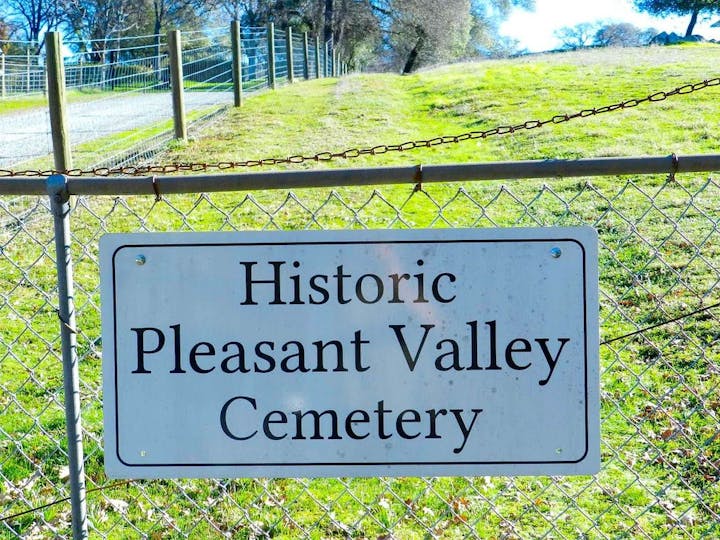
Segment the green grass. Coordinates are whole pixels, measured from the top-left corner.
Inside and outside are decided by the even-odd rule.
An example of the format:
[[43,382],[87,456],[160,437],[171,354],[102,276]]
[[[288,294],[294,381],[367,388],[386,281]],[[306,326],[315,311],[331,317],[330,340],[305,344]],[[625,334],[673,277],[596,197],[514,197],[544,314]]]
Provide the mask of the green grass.
[[[405,77],[393,75],[352,76],[338,82],[327,80],[303,84],[253,98],[252,106],[232,112],[227,122],[179,155],[171,155],[171,159],[209,160],[253,159],[369,147],[488,129],[598,107],[718,76],[712,64],[720,59],[720,45],[690,48],[604,49],[559,55],[542,55],[514,60],[450,66]],[[605,156],[686,154],[718,151],[717,87],[693,94],[621,111],[480,141],[472,141],[402,154],[395,153],[347,161],[348,166],[419,163],[438,163]],[[253,130],[237,129],[239,125],[254,125]],[[327,166],[345,166],[342,161]]]
[[[192,481],[139,481],[88,496],[89,517],[96,531],[113,539],[144,535],[153,538],[219,538],[225,532],[236,538],[382,538],[390,528],[396,538],[636,538],[714,538],[720,536],[720,435],[718,431],[720,334],[716,310],[601,348],[602,472],[594,478],[438,478]],[[377,188],[349,187],[167,197],[161,204],[148,197],[79,199],[72,220],[82,400],[89,488],[109,482],[103,473],[97,242],[103,231],[135,231],[467,227],[592,224],[600,233],[601,334],[607,339],[720,300],[717,289],[720,254],[717,173],[679,174],[674,182],[664,176],[563,179],[425,185],[419,192],[406,185]],[[253,97],[202,136],[157,158],[161,162],[242,160],[368,147],[514,124],[603,105],[718,76],[720,47],[707,46],[591,51],[442,67],[410,76],[362,75],[304,83]],[[0,493],[4,516],[57,498],[62,481],[64,438],[61,367],[55,352],[59,346],[51,223],[46,219],[17,224],[5,219],[0,237]],[[325,163],[307,162],[300,167],[366,166],[605,156],[711,153],[720,149],[720,91],[717,87],[653,104],[498,137],[423,150]],[[68,534],[67,504],[10,520],[0,531],[0,537]],[[18,215],[29,202],[16,200],[8,209]]]

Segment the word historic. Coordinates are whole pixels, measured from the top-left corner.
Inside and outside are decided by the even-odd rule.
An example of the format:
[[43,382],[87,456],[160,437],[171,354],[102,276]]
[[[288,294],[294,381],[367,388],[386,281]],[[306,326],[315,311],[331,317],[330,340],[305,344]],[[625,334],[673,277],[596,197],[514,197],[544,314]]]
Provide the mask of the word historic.
[[[287,266],[287,261],[267,261],[270,271],[265,277],[261,277],[255,268],[259,263],[255,261],[244,261],[239,263],[244,267],[245,273],[244,285],[245,295],[241,305],[257,305],[256,295],[263,285],[264,302],[270,305],[301,305],[305,304],[320,305],[332,302],[342,305],[357,301],[366,304],[375,304],[381,302],[392,304],[409,302],[418,303],[427,303],[433,300],[442,303],[450,303],[456,298],[455,294],[450,295],[447,291],[457,278],[451,273],[444,272],[428,279],[423,272],[413,273],[394,273],[383,277],[373,273],[367,273],[357,276],[345,272],[344,264],[338,265],[333,273],[312,275],[303,278],[299,273],[288,274],[282,270]],[[301,270],[302,263],[294,260],[291,265],[294,270]],[[422,258],[415,263],[419,269],[426,263]]]

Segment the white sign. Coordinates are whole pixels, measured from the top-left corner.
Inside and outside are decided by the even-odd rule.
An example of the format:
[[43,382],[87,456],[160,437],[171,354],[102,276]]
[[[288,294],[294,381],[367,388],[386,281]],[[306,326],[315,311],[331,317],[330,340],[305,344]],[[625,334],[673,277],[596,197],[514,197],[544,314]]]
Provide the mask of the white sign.
[[103,236],[100,247],[101,269],[106,472],[109,476],[126,478],[221,477],[375,476],[592,474],[599,470],[598,312],[597,235],[591,228],[125,234]]

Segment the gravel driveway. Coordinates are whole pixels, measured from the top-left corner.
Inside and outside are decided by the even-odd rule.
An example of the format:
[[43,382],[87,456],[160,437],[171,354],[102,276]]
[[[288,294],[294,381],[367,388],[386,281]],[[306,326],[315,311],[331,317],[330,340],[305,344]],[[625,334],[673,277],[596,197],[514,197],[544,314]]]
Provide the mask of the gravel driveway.
[[[170,93],[143,94],[139,93],[114,96],[83,102],[71,103],[68,108],[69,127],[71,144],[75,145],[102,137],[138,128],[172,118],[172,105]],[[0,168],[11,168],[24,161],[45,156],[52,152],[52,143],[48,110],[34,110],[0,115]],[[186,111],[222,104],[232,103],[232,92],[185,92]]]

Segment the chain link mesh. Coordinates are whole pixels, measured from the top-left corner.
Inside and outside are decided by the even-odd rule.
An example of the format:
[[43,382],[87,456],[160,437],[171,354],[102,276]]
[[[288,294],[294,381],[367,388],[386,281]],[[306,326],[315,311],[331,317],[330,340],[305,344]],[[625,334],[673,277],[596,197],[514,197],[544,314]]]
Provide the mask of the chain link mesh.
[[[87,495],[91,536],[101,538],[505,538],[716,538],[720,536],[720,328],[718,310],[711,310],[601,347],[602,472],[595,477],[486,477],[335,479],[176,480],[136,481],[111,485]],[[106,232],[153,231],[207,231],[554,226],[592,225],[600,236],[601,338],[607,340],[717,302],[720,277],[720,184],[716,179],[689,175],[677,178],[633,177],[609,179],[439,184],[419,189],[396,185],[377,190],[358,187],[163,197],[83,197],[75,199],[72,222],[86,475],[89,490],[109,484],[103,472],[98,240]],[[67,464],[52,228],[45,198],[23,198],[0,202],[0,504],[5,518],[68,495]],[[70,503],[62,503],[0,522],[0,538],[55,538],[69,535]]]

